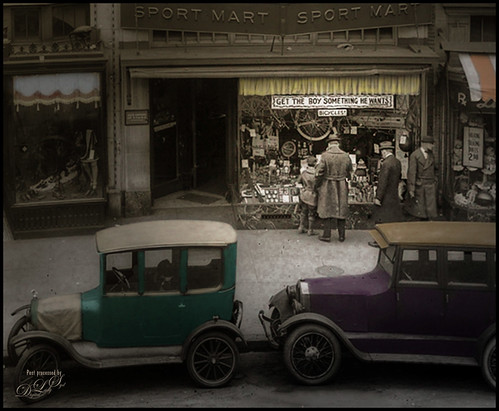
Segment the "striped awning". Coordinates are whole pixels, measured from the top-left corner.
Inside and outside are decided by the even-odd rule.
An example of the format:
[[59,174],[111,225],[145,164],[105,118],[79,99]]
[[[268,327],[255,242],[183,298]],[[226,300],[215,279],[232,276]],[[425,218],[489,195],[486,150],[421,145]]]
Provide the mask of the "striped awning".
[[471,101],[482,101],[486,102],[490,100],[496,101],[496,54],[483,54],[459,53],[459,58],[465,74],[469,87]]

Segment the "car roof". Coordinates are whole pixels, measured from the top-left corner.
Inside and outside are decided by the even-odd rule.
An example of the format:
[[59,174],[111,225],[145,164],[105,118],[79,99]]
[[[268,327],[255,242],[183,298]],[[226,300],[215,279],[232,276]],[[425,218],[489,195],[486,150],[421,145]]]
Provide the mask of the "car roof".
[[420,245],[443,246],[471,246],[495,248],[496,242],[496,234],[495,223],[481,222],[437,221],[420,221],[416,222],[408,222],[377,224],[374,230],[369,231],[371,235],[382,248],[386,248],[390,245]]
[[237,232],[231,225],[222,222],[202,220],[161,220],[134,223],[113,227],[101,230],[96,233],[96,244],[98,253],[106,253],[138,249],[183,246],[224,246],[237,241]]

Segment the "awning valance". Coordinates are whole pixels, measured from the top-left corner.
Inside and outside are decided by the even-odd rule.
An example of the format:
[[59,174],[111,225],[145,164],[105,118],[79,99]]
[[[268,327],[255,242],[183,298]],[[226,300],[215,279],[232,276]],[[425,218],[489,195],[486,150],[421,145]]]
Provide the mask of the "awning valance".
[[96,103],[100,101],[100,78],[99,73],[61,73],[59,74],[29,75],[27,76],[14,76],[13,80],[14,84],[14,105],[30,106],[42,104],[45,105],[79,103]]
[[469,87],[471,101],[473,102],[482,100],[482,101],[486,102],[490,100],[496,101],[496,54],[483,54],[459,53],[459,59],[464,70]]
[[282,95],[311,95],[315,94],[328,95],[354,95],[377,94],[412,95],[418,95],[420,92],[420,74],[402,74],[398,75],[351,76],[329,77],[297,77],[275,78],[241,78],[239,82],[239,95],[271,95],[275,94]]
[[429,69],[425,68],[401,69],[334,69],[329,66],[285,66],[275,67],[270,65],[257,67],[243,66],[233,66],[153,67],[129,68],[130,78],[239,78],[239,95],[302,94],[341,94],[345,95],[378,94],[418,95],[420,91],[421,74]]

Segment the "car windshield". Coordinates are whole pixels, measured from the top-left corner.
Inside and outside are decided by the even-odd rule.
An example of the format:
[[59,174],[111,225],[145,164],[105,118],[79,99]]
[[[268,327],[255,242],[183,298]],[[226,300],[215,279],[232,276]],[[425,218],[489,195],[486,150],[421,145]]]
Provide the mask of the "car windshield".
[[391,276],[393,275],[393,270],[395,254],[396,249],[393,245],[388,247],[380,250],[380,252],[378,264]]

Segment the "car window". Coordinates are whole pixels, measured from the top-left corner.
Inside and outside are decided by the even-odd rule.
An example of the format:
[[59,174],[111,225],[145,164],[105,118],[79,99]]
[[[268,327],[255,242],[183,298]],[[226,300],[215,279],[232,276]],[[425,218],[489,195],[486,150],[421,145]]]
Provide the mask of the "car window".
[[220,286],[223,282],[222,249],[213,247],[201,247],[197,248],[188,248],[187,269],[187,289],[190,291],[216,287]]
[[134,292],[134,293],[138,292],[138,269],[136,261],[132,252],[124,252],[120,253],[115,253],[106,255],[105,280],[105,287],[104,289],[106,294],[113,293]]
[[434,249],[404,249],[402,255],[400,266],[400,283],[414,283],[419,282],[438,283],[437,270],[437,251]]
[[169,249],[146,250],[144,253],[145,268],[144,273],[144,292],[178,292],[180,288],[180,275],[179,270],[180,250],[168,248]]
[[488,272],[487,253],[484,251],[460,250],[447,250],[446,254],[447,276],[449,284],[487,284],[488,280]]

